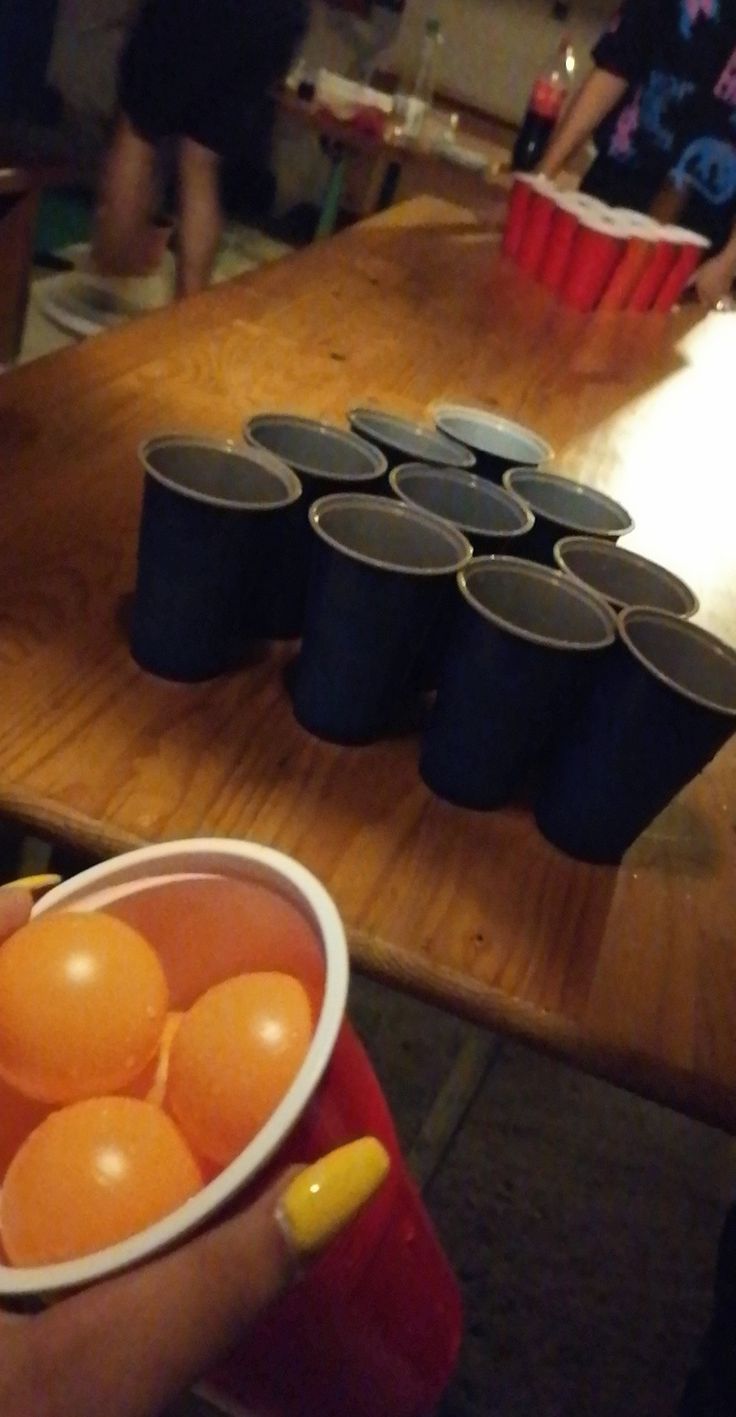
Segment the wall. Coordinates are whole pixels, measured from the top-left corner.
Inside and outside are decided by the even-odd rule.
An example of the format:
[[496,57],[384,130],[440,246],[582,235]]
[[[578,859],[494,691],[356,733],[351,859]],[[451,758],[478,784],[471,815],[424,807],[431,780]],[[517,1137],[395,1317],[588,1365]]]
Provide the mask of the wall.
[[[380,55],[379,67],[401,74],[410,86],[425,22],[429,15],[439,15],[445,36],[440,86],[460,99],[516,124],[521,119],[535,74],[549,61],[562,34],[570,34],[576,47],[582,71],[588,62],[589,48],[615,8],[616,0],[572,0],[569,19],[562,24],[551,16],[551,0],[409,0],[394,43]],[[274,162],[279,188],[279,205],[284,208],[299,200],[318,200],[328,169],[313,139],[282,123],[275,139]],[[323,4],[315,3],[304,55],[309,64],[346,71],[350,53],[342,37],[335,32],[334,16]]]
[[514,123],[520,121],[535,74],[548,63],[563,34],[570,34],[581,62],[586,64],[591,45],[615,7],[615,0],[587,0],[570,5],[570,18],[562,24],[551,16],[551,0],[431,0],[409,0],[397,42],[389,56],[391,67],[411,70],[427,14],[439,14],[445,35],[442,69],[442,86],[459,97]]

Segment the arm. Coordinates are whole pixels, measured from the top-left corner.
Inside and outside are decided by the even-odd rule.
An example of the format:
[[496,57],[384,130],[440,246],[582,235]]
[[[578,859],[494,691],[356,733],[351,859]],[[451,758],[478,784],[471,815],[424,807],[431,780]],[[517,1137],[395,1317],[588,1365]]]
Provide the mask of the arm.
[[698,269],[692,282],[701,303],[708,308],[717,308],[720,302],[728,298],[736,276],[736,225],[730,239],[719,253],[705,260]]
[[571,156],[591,135],[631,87],[641,82],[649,70],[653,58],[655,40],[667,18],[667,0],[624,0],[592,51],[595,69],[582,86],[565,114],[551,142],[540,169],[546,175],[554,177]]
[[627,80],[603,69],[595,68],[574,97],[553,137],[538,171],[550,177],[556,176],[570,158],[591,135],[597,127],[624,95],[628,87]]

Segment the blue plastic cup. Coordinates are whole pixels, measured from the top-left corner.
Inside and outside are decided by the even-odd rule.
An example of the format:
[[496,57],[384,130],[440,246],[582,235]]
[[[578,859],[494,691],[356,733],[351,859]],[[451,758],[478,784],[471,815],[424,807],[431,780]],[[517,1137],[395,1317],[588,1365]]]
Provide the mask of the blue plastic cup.
[[339,491],[380,491],[389,465],[379,449],[353,433],[323,422],[289,414],[263,413],[247,420],[243,430],[246,441],[280,458],[299,475],[304,495],[290,511],[279,537],[278,551],[271,557],[261,583],[258,616],[266,638],[289,639],[299,637],[303,631],[309,567],[313,546],[308,517],[310,507],[320,497]]
[[434,793],[456,805],[483,810],[501,807],[522,790],[531,771],[584,703],[594,666],[615,642],[615,619],[604,601],[561,573],[509,556],[477,558],[457,577],[462,601],[442,668],[435,706],[421,752],[420,773]]
[[475,466],[476,458],[471,450],[434,429],[398,416],[368,408],[355,408],[348,415],[351,428],[383,452],[391,469],[409,460],[427,464],[471,470]]
[[618,864],[636,839],[687,783],[701,771],[736,730],[736,652],[703,629],[668,612],[635,607],[623,611],[618,620],[620,640],[615,653],[603,663],[588,712],[568,739],[560,743],[539,784],[535,807],[537,823],[546,838],[568,854],[588,862]]
[[435,626],[446,586],[471,559],[472,549],[464,536],[451,525],[392,499],[353,494],[339,494],[320,499],[309,511],[317,551],[312,566],[304,639],[294,675],[293,696],[295,714],[302,726],[321,738],[343,744],[367,744],[394,730],[410,696],[415,666]]
[[433,468],[417,463],[405,463],[392,470],[388,479],[393,492],[403,501],[450,522],[464,533],[473,547],[475,555],[514,553],[534,526],[534,516],[519,497],[470,472],[449,467]]
[[524,544],[523,555],[545,564],[554,564],[554,549],[557,542],[568,535],[577,533],[614,543],[634,529],[634,523],[627,510],[611,497],[595,488],[555,472],[514,467],[503,473],[503,486],[517,495],[528,505],[535,518],[534,528]]
[[[405,464],[391,471],[389,481],[393,491],[401,500],[450,522],[465,534],[473,547],[474,555],[513,553],[533,527],[533,515],[521,500],[490,481],[471,473],[450,468],[436,469],[416,464]],[[438,624],[418,669],[418,685],[425,690],[436,689],[445,652],[452,633],[452,624],[459,597],[455,584],[448,585]]]
[[536,467],[552,459],[553,449],[543,438],[523,425],[481,408],[455,404],[442,404],[434,409],[435,423],[438,430],[471,450],[475,456],[477,473],[499,484],[505,469],[517,466]]
[[585,537],[566,537],[557,543],[553,555],[559,568],[604,597],[616,611],[635,606],[666,610],[683,618],[689,618],[697,612],[700,604],[693,592],[679,577],[651,560],[604,540]]
[[139,538],[137,578],[131,622],[131,653],[141,667],[162,677],[189,683],[209,679],[233,667],[241,660],[250,639],[260,635],[253,613],[258,583],[274,541],[267,533],[270,520],[297,503],[301,495],[300,481],[289,468],[271,456],[232,441],[193,434],[163,434],[143,443],[140,452],[145,478]]

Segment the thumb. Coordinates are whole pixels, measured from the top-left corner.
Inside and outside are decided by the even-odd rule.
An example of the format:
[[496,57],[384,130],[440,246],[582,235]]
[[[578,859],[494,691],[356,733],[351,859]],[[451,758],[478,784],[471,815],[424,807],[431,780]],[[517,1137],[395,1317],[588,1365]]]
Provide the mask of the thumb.
[[[56,1417],[151,1417],[231,1350],[262,1310],[293,1281],[301,1265],[320,1253],[377,1192],[389,1172],[389,1157],[377,1139],[367,1138],[341,1148],[302,1172],[290,1172],[248,1209],[156,1262],[60,1303],[37,1318],[15,1323],[12,1330],[25,1350],[25,1383],[31,1387],[26,1408]],[[34,1407],[33,1390],[44,1396]],[[21,1402],[12,1410],[26,1411]]]

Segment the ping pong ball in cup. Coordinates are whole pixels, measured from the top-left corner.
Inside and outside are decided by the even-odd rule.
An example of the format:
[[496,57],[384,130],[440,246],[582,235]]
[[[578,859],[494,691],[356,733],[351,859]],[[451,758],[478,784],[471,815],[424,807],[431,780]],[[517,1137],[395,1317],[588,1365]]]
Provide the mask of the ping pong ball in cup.
[[30,1098],[53,1104],[63,1104],[117,1091],[129,1085],[156,1053],[168,1008],[168,988],[160,961],[142,936],[128,926],[104,914],[68,912],[32,920],[0,947],[0,1077]]
[[313,1035],[309,997],[299,981],[282,973],[246,974],[213,987],[183,1016],[171,1045],[165,1105],[196,1153],[224,1167],[234,1160],[261,1129],[288,1090],[304,1062]]
[[183,1137],[169,1117],[157,1107],[130,1098],[108,1097],[87,1100],[51,1113],[26,1140],[7,1171],[0,1198],[0,1226],[5,1251],[14,1265],[26,1267],[72,1260],[96,1252],[139,1232],[178,1208],[203,1186],[202,1174]]

